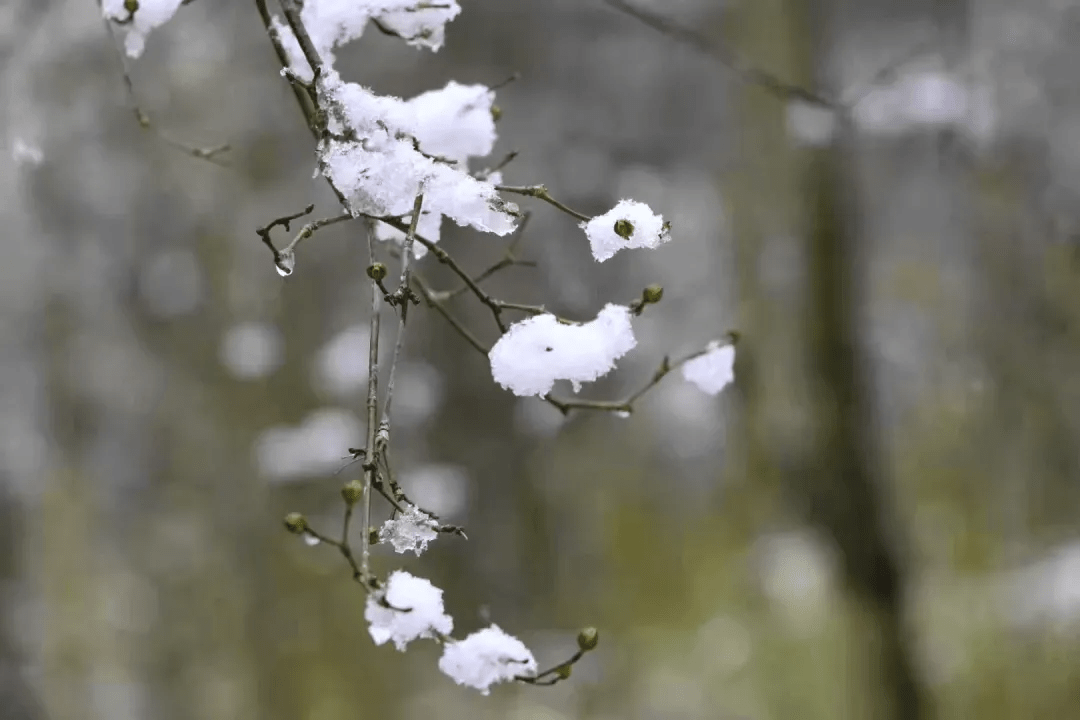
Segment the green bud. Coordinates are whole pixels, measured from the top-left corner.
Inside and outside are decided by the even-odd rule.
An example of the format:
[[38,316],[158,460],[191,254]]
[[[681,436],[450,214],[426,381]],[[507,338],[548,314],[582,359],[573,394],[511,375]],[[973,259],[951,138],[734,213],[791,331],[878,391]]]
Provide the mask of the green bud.
[[493,120],[496,124],[501,118],[503,114],[502,109],[497,105],[493,104],[490,109],[491,116]]
[[653,284],[646,287],[643,292],[642,297],[643,302],[647,304],[654,304],[660,302],[663,296],[663,288],[659,285]]
[[634,226],[630,221],[623,219],[618,219],[614,225],[614,233],[625,240],[629,240],[634,231]]
[[369,527],[368,532],[368,541],[369,545],[377,545],[380,541],[378,528],[373,527]]
[[341,488],[341,495],[345,502],[350,506],[356,504],[361,498],[363,494],[363,485],[356,480],[351,480]]
[[134,14],[139,8],[139,4],[138,0],[125,0],[123,6],[125,10],[130,14]]
[[377,262],[369,266],[366,270],[368,277],[376,281],[381,281],[387,276],[387,269],[385,265]]
[[285,516],[284,522],[286,529],[290,532],[296,534],[303,534],[307,528],[306,518],[301,514],[297,512],[292,512]]
[[580,651],[589,651],[595,648],[598,643],[598,630],[594,627],[585,627],[578,634],[577,641]]
[[555,671],[559,678],[564,680],[569,678],[572,673],[572,666],[569,664],[565,664],[557,667]]

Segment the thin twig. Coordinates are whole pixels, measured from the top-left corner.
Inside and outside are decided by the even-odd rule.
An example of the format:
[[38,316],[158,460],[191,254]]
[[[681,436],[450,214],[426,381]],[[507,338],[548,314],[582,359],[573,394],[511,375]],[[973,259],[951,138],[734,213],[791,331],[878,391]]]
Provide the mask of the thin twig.
[[[123,21],[113,18],[103,17],[108,36],[119,61],[126,96],[131,109],[140,127],[151,132],[163,143],[195,158],[207,161],[220,167],[227,167],[228,163],[218,157],[232,149],[228,142],[210,147],[200,147],[189,144],[175,138],[170,134],[159,128],[142,109],[138,101],[125,54],[118,44],[113,24],[128,24],[134,19],[134,11]],[[98,1],[99,12],[101,9],[101,0]]]
[[[666,355],[649,381],[622,401],[615,401],[576,399],[561,399],[548,394],[542,398],[565,414],[574,409],[592,410],[627,414],[633,412],[635,402],[657,385],[672,372],[691,360],[701,356],[708,352],[709,347],[689,354],[672,363]],[[738,338],[738,333],[732,332],[728,334],[733,344]]]
[[[391,410],[396,372],[404,344],[407,314],[412,297],[412,291],[410,285],[410,261],[417,225],[421,212],[423,201],[423,193],[419,192],[415,198],[412,215],[401,255],[401,272],[398,290],[395,295],[399,309],[399,320],[396,341],[388,374],[386,394],[382,416],[379,426],[376,441],[377,451],[385,457],[389,443],[391,423]],[[395,485],[388,473],[388,480]]]
[[[502,258],[473,278],[474,282],[478,284],[500,271],[511,266],[536,267],[536,262],[517,259],[517,251],[524,236],[524,232],[531,218],[531,212],[525,212],[513,234],[512,239]],[[469,290],[467,285],[463,284],[454,290],[436,294],[440,299],[445,300],[451,299]]]
[[[378,350],[380,327],[380,308],[382,292],[374,279],[371,284],[368,367],[368,383],[366,403],[367,427],[365,455],[368,460],[365,464],[363,491],[361,499],[362,505],[361,561],[360,568],[365,577],[369,576],[370,560],[370,542],[369,538],[371,489],[377,467],[375,461],[376,425],[378,417]],[[369,263],[374,263],[374,226],[368,222],[367,236]]]
[[[482,289],[476,282],[457,262],[453,257],[435,243],[418,234],[414,234],[414,241],[419,242],[435,256],[438,261],[451,269],[465,284],[472,293],[486,306],[490,309],[501,332],[506,332],[507,328],[501,317],[501,310],[497,301]],[[403,232],[408,232],[408,226],[398,218],[373,218],[381,221]]]
[[541,185],[525,186],[510,186],[500,185],[495,187],[496,191],[511,193],[536,198],[547,202],[558,209],[581,221],[586,222],[592,219],[591,217],[578,212],[553,198],[545,186]]
[[[288,54],[273,24],[271,16],[266,6],[266,0],[255,0],[256,5],[265,29],[277,56],[282,69],[288,69],[290,65]],[[318,137],[317,124],[315,118],[315,111],[310,95],[294,82],[289,82],[290,87],[313,136]]]
[[725,67],[742,82],[760,87],[783,100],[799,100],[816,106],[836,110],[841,108],[837,101],[819,93],[786,81],[773,74],[756,67],[729,48],[688,28],[681,27],[660,15],[636,6],[623,0],[603,0],[611,7],[635,19],[653,29],[712,58]]
[[296,235],[282,250],[282,252],[292,252],[301,241],[310,237],[318,230],[326,226],[346,221],[356,219],[351,213],[346,212],[337,216],[316,220],[304,225]]
[[849,109],[853,109],[877,87],[882,84],[892,76],[898,68],[927,50],[931,47],[931,40],[924,40],[915,44],[905,52],[897,56],[877,70],[873,75],[852,85],[852,90],[849,97],[842,101],[842,105]]
[[456,317],[451,314],[441,301],[435,298],[434,293],[419,274],[414,273],[412,279],[419,289],[428,306],[434,309],[476,350],[482,355],[487,356],[489,351]]

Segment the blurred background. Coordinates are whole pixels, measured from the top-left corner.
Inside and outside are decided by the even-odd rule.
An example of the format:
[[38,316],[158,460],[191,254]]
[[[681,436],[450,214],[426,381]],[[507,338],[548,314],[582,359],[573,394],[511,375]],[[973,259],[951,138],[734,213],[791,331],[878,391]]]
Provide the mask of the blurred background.
[[[299,248],[296,273],[282,280],[254,228],[315,202],[315,218],[338,213],[333,195],[314,172],[313,146],[252,3],[196,0],[151,37],[131,72],[137,99],[160,133],[203,147],[231,143],[227,168],[188,156],[134,121],[119,58],[93,2],[10,0],[0,7],[0,253],[0,715],[4,720],[276,718],[765,719],[1080,717],[1080,83],[1080,4],[1069,0],[636,0],[785,80],[855,99],[851,123],[839,126],[829,112],[742,83],[713,58],[596,0],[466,0],[441,52],[418,51],[372,30],[337,54],[344,78],[405,98],[454,80],[492,85],[519,71],[521,79],[501,89],[498,156],[521,150],[505,174],[507,184],[543,183],[571,208],[598,215],[624,196],[648,203],[674,225],[671,244],[595,263],[576,223],[547,206],[520,199],[534,214],[521,249],[538,267],[508,269],[488,283],[493,295],[584,319],[659,282],[665,299],[634,323],[640,346],[583,396],[618,399],[647,381],[664,354],[681,355],[738,328],[737,382],[713,399],[673,375],[641,400],[632,416],[559,412],[496,387],[487,364],[433,311],[415,310],[398,383],[394,460],[406,491],[468,532],[469,540],[442,536],[421,559],[376,552],[377,571],[404,567],[442,587],[459,636],[493,622],[527,642],[543,667],[569,656],[579,626],[598,626],[602,643],[556,688],[498,686],[487,699],[439,674],[437,645],[420,643],[405,654],[371,644],[363,617],[364,598],[333,548],[310,547],[281,528],[285,512],[300,511],[326,533],[340,527],[341,456],[362,441],[367,332],[366,242],[359,223],[330,226]],[[442,245],[475,272],[501,257],[507,241],[444,225]],[[464,295],[452,307],[485,343],[495,340],[489,316]],[[428,256],[419,268],[438,289],[457,286]]]

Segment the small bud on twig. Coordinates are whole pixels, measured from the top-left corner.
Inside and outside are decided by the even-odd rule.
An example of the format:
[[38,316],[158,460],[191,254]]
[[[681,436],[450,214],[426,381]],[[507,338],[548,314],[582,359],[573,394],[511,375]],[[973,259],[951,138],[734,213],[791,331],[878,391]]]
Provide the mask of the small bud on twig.
[[577,642],[581,651],[586,652],[594,649],[598,643],[598,630],[594,627],[586,627],[581,630],[577,637]]
[[380,283],[387,275],[387,269],[384,264],[376,262],[369,266],[366,271],[368,277]]
[[344,501],[350,506],[355,505],[362,497],[364,488],[361,483],[354,479],[345,484],[341,489],[341,495]]
[[307,528],[307,522],[305,517],[301,514],[297,512],[292,512],[285,516],[284,522],[286,529],[290,532],[296,534],[301,534],[305,532]]

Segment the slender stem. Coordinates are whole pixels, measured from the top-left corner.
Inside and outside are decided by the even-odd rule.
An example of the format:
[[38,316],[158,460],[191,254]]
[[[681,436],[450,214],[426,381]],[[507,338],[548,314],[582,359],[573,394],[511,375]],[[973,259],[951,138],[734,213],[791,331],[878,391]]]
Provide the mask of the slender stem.
[[[506,268],[515,265],[529,267],[536,267],[536,263],[532,261],[518,260],[517,255],[517,250],[524,236],[524,232],[531,218],[531,212],[525,212],[513,234],[512,239],[502,258],[473,278],[477,284]],[[442,299],[450,299],[469,290],[469,286],[462,284],[454,290],[439,294]]]
[[434,293],[420,275],[414,273],[412,279],[419,289],[429,307],[434,309],[475,349],[482,355],[487,356],[489,350],[453,315],[447,310],[443,303],[436,298]]
[[318,230],[326,226],[350,220],[355,219],[351,213],[345,212],[340,215],[329,218],[319,219],[304,225],[297,234],[282,250],[282,252],[292,251],[301,241],[310,237]]
[[[140,106],[128,68],[128,59],[118,45],[113,23],[126,24],[134,19],[133,12],[126,21],[119,22],[114,18],[103,17],[107,34],[118,59],[127,99],[140,127],[151,132],[162,142],[193,157],[207,161],[220,167],[228,165],[217,156],[230,151],[231,147],[228,143],[210,147],[197,147],[176,139],[153,123]],[[99,12],[102,8],[101,0],[97,1]]]
[[496,187],[496,191],[518,194],[543,200],[567,214],[581,221],[588,222],[591,217],[578,212],[571,209],[551,196],[545,185],[523,186],[507,186],[501,185]]
[[403,348],[405,336],[407,313],[412,298],[410,284],[410,262],[415,234],[423,203],[423,193],[419,192],[415,198],[412,215],[402,252],[400,282],[395,295],[399,309],[399,319],[397,335],[391,363],[388,373],[387,386],[383,412],[378,431],[378,439],[379,451],[385,455],[389,442],[391,419],[391,407],[395,382],[396,371]]
[[[369,539],[371,490],[377,468],[375,461],[376,428],[378,409],[378,351],[380,327],[380,315],[382,292],[374,279],[371,283],[371,294],[368,365],[368,383],[366,403],[367,425],[366,448],[363,491],[361,496],[362,510],[361,555],[360,570],[365,578],[369,576],[370,560],[370,552]],[[369,264],[374,263],[374,229],[369,222],[367,230]]]
[[624,0],[604,0],[606,4],[657,31],[712,58],[724,66],[741,82],[760,87],[782,100],[799,100],[816,106],[835,110],[840,109],[837,101],[822,94],[796,85],[754,66],[729,48],[690,29],[679,26],[660,15],[636,6]]
[[650,380],[624,400],[617,401],[575,399],[561,399],[548,394],[542,398],[565,414],[574,409],[582,409],[611,412],[629,413],[633,411],[635,402],[657,385],[669,374],[691,360],[705,354],[710,349],[706,348],[692,353],[671,363],[666,356]]
[[[414,241],[420,243],[432,253],[440,263],[449,267],[465,284],[472,293],[485,305],[490,309],[501,332],[506,332],[507,328],[501,317],[501,312],[498,302],[483,290],[476,282],[457,262],[453,257],[435,243],[418,234],[414,234]],[[395,218],[380,218],[375,218],[403,232],[408,232],[408,225]]]
[[297,40],[301,50],[312,70],[313,76],[312,84],[318,79],[322,73],[322,61],[300,16],[300,12],[296,5],[295,0],[279,0],[284,15]]
[[[289,68],[289,57],[273,25],[271,16],[266,6],[266,0],[254,0],[266,31],[282,68]],[[289,85],[313,135],[317,135],[314,109],[310,98],[296,83],[290,82]]]

